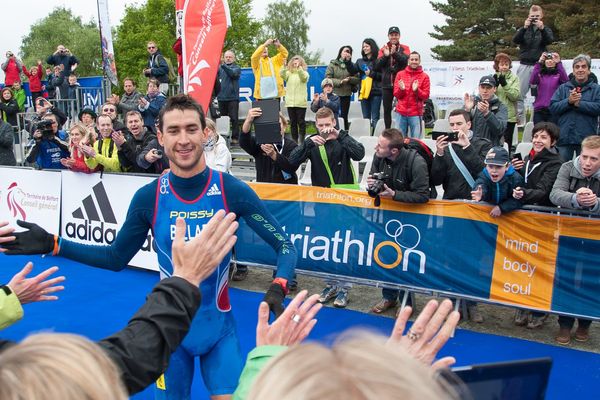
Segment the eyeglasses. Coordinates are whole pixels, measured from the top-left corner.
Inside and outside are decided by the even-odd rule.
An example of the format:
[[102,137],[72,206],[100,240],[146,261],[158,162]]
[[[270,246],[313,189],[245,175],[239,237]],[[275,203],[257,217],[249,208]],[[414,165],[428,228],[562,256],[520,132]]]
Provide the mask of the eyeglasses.
[[105,108],[104,107],[103,112],[114,112],[117,110],[113,108]]
[[156,46],[148,46],[148,49],[152,49],[156,48]]

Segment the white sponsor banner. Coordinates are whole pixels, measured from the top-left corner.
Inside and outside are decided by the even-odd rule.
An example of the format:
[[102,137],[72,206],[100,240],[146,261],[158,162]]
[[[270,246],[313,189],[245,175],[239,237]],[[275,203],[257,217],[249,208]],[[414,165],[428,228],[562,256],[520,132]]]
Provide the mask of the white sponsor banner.
[[9,221],[10,225],[16,226],[16,220],[22,220],[35,223],[39,225],[49,232],[54,233],[59,233],[61,193],[61,171],[41,171],[30,169],[20,168],[0,167],[0,221]]
[[[479,81],[482,76],[495,74],[493,67],[493,61],[465,61],[463,62],[422,62],[423,70],[430,76],[431,90],[431,98],[436,104],[439,109],[447,109],[450,104],[463,104],[464,93],[477,94]],[[593,59],[591,71],[600,77],[600,59]],[[572,60],[561,60],[567,74],[572,73]],[[519,66],[519,62],[515,60],[512,64],[512,72],[516,74]],[[526,103],[532,103],[533,99],[529,94]]]
[[99,24],[101,40],[102,58],[103,69],[106,77],[110,80],[113,85],[118,86],[118,82],[116,66],[114,54],[111,26],[108,11],[108,0],[97,0]]
[[[124,222],[132,199],[137,190],[156,178],[129,175],[111,174],[105,173],[100,180],[100,174],[83,174],[75,172],[66,171],[62,173],[63,184],[62,217],[61,234],[63,238],[86,244],[99,245],[108,245],[112,243]],[[152,238],[150,230],[142,248],[129,263],[129,265],[154,270],[158,270],[156,253],[152,249]]]

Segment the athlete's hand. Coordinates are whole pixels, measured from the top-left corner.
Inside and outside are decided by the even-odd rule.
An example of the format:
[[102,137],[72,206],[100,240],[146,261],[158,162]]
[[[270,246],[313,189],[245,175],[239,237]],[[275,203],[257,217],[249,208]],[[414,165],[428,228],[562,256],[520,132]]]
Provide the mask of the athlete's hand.
[[283,312],[285,308],[283,304],[285,297],[285,291],[281,284],[273,282],[265,294],[263,301],[267,303],[271,312],[274,314],[276,320]]
[[47,232],[42,228],[36,224],[20,220],[17,220],[17,224],[21,227],[28,229],[27,231],[9,233],[16,238],[12,241],[1,244],[7,255],[40,254],[46,254],[52,252],[54,248],[55,236]]

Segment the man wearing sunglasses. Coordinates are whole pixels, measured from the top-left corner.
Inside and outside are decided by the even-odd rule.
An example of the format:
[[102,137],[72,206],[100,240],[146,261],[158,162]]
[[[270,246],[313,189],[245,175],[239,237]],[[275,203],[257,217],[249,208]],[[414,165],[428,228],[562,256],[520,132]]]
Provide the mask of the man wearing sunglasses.
[[159,90],[166,95],[168,93],[169,75],[169,67],[167,62],[163,55],[162,55],[155,42],[149,41],[147,44],[147,49],[149,54],[147,66],[143,71],[144,75],[149,78],[156,78],[160,83]]
[[113,124],[113,129],[116,131],[120,131],[124,134],[128,132],[127,128],[124,123],[120,120],[118,118],[117,110],[117,106],[109,102],[107,102],[102,105],[100,114],[104,114],[109,115],[111,119]]

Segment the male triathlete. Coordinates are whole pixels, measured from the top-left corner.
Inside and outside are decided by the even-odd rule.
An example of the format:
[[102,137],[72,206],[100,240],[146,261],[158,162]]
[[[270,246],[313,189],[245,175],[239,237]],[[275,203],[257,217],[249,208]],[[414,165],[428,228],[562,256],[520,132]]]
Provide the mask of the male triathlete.
[[[122,269],[139,250],[147,236],[148,229],[152,228],[160,266],[161,277],[168,277],[172,273],[171,248],[177,216],[185,218],[187,225],[186,238],[195,237],[213,214],[222,208],[243,218],[250,227],[276,250],[278,267],[275,277],[264,298],[277,318],[283,310],[283,300],[287,291],[287,283],[293,276],[296,260],[296,251],[284,232],[251,188],[231,175],[214,171],[206,166],[202,147],[209,134],[201,107],[187,95],[178,95],[168,99],[159,116],[158,139],[170,161],[170,171],[138,190],[131,202],[126,219],[114,242],[109,246],[93,246],[74,243],[50,234],[35,224],[19,221],[19,225],[30,230],[12,234],[17,239],[2,245],[7,254],[27,254],[52,253],[94,266],[116,270]],[[173,354],[164,377],[157,382],[156,399],[189,399],[194,368],[194,358],[199,355],[203,379],[213,399],[228,399],[235,389],[243,366],[242,358],[228,296],[228,269],[230,257],[226,257],[211,277],[201,283],[202,304],[193,321],[190,331],[179,348]]]

